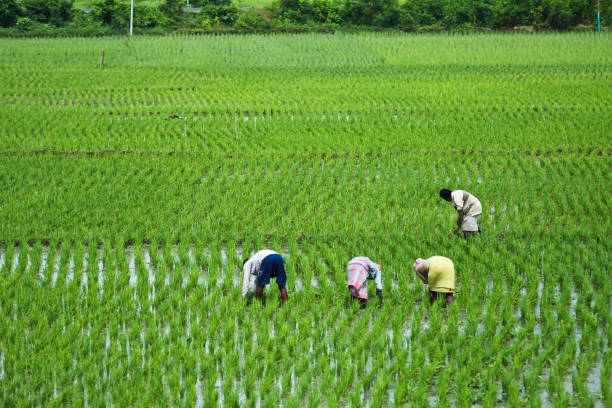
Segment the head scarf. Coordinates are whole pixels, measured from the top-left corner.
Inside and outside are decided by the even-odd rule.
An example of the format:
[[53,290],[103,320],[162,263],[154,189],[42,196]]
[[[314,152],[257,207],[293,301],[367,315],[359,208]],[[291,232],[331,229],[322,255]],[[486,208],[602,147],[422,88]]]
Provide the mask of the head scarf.
[[421,263],[425,262],[425,259],[419,258],[418,257],[413,265],[413,269],[416,270],[416,269]]

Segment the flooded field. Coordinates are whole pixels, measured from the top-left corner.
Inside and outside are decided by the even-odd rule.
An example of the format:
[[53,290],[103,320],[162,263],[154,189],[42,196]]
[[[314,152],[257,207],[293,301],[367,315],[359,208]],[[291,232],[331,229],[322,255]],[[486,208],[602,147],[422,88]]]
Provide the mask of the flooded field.
[[[384,406],[439,407],[612,407],[612,300],[609,187],[611,183],[612,36],[608,33],[431,35],[371,34],[136,37],[128,43],[124,38],[0,40],[0,406],[380,407]],[[289,300],[282,305],[273,279],[260,302],[242,298],[243,260],[264,248],[275,249],[285,260]],[[455,303],[428,302],[428,289],[411,269],[416,258],[450,257],[456,269]],[[382,266],[383,302],[379,303],[371,281],[366,309],[351,301],[347,286],[347,261],[365,255]],[[481,200],[480,233],[463,240],[456,235],[457,211],[438,195],[442,188],[466,190]],[[105,67],[98,64],[100,52],[105,51]]]

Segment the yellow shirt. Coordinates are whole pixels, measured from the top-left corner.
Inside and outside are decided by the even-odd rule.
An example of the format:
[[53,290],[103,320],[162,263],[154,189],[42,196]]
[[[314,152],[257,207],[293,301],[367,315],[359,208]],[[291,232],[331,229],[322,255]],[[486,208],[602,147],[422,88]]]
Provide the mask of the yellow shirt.
[[445,293],[453,293],[455,290],[455,271],[453,262],[448,258],[441,256],[432,256],[420,264],[416,269],[417,274],[427,278],[427,282],[431,291]]

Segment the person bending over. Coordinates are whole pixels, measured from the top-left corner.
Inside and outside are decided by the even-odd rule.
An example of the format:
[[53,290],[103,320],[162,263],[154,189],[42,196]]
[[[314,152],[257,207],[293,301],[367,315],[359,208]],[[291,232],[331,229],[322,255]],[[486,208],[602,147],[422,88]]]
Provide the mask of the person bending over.
[[457,225],[457,235],[461,236],[462,232],[465,239],[468,235],[474,232],[481,232],[477,222],[478,217],[482,212],[482,206],[479,200],[473,195],[463,190],[457,190],[453,191],[446,189],[442,189],[439,194],[441,198],[452,203],[453,207],[457,210],[458,214]]
[[[271,277],[275,279],[283,302],[289,299],[286,288],[286,273],[282,256],[273,250],[265,249],[259,251],[251,257],[244,260],[243,265],[243,276],[242,297],[254,296],[256,298],[262,298],[265,285],[269,285]],[[254,291],[249,290],[253,287],[254,282]]]
[[450,259],[442,256],[433,256],[427,259],[417,258],[414,264],[413,268],[417,275],[424,283],[428,285],[429,291],[430,304],[434,303],[439,294],[445,296],[447,304],[454,302],[455,282],[455,271],[453,263]]
[[360,256],[350,260],[347,267],[348,286],[349,292],[353,299],[360,301],[362,310],[366,307],[368,298],[367,280],[374,280],[377,295],[380,302],[379,304],[382,305],[382,285],[381,266],[372,262],[369,258]]

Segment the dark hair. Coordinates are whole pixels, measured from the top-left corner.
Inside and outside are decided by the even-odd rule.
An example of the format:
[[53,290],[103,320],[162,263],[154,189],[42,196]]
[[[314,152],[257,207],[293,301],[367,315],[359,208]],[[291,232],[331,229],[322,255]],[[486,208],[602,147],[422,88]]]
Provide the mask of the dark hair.
[[451,199],[451,190],[445,189],[441,189],[439,194],[441,198],[442,198],[448,201]]
[[251,258],[245,258],[243,261],[243,264],[242,264],[244,268],[244,264]]

